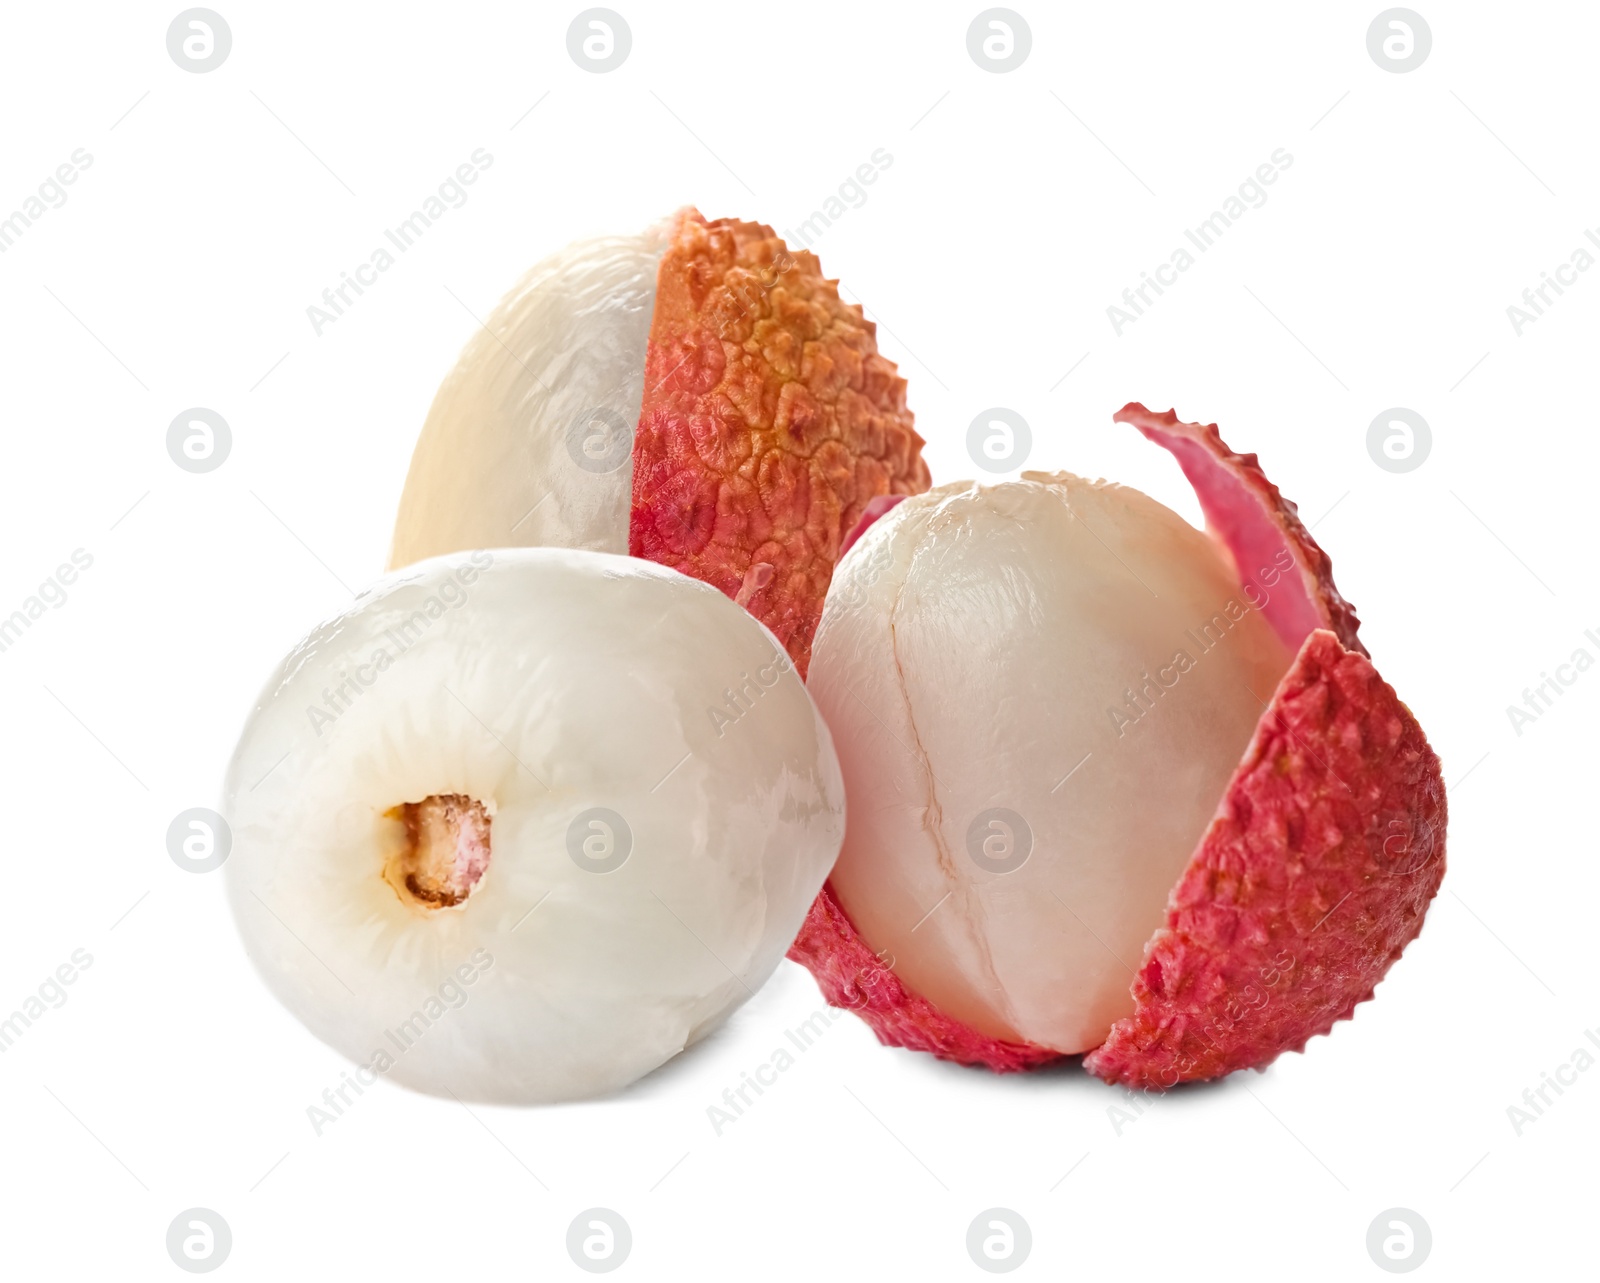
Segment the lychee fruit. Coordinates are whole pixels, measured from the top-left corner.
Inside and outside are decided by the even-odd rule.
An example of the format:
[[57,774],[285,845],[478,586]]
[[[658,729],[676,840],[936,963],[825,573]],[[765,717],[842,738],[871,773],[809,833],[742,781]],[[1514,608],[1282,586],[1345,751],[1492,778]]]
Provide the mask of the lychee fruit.
[[1378,674],[1356,636],[1357,617],[1332,584],[1330,562],[1252,456],[1232,453],[1216,430],[1130,405],[1116,415],[1174,453],[1201,499],[1211,538],[1136,490],[1064,474],[1026,473],[1015,483],[946,485],[871,512],[835,576],[814,645],[809,687],[834,733],[851,805],[842,854],[790,955],[811,968],[830,1002],[856,1011],[886,1043],[1005,1071],[1082,1053],[1091,1072],[1131,1087],[1160,1089],[1267,1063],[1352,1014],[1415,935],[1443,875],[1446,808],[1439,763],[1411,713]]
[[768,630],[711,586],[641,559],[544,547],[449,555],[391,574],[299,643],[264,686],[226,774],[225,805],[234,843],[225,867],[230,901],[248,951],[271,991],[318,1037],[357,1063],[358,1085],[382,1076],[430,1093],[509,1104],[564,1100],[617,1090],[715,1029],[776,968],[835,859],[843,833],[844,793],[829,734],[787,654]]
[[577,242],[538,264],[508,293],[466,348],[435,398],[412,459],[393,537],[391,568],[443,553],[486,547],[556,545],[636,555],[701,578],[745,606],[781,640],[802,675],[840,543],[875,496],[923,492],[930,482],[897,368],[877,351],[874,325],[823,276],[814,254],[789,250],[768,226],[728,219],[708,220],[690,208],[645,233]]

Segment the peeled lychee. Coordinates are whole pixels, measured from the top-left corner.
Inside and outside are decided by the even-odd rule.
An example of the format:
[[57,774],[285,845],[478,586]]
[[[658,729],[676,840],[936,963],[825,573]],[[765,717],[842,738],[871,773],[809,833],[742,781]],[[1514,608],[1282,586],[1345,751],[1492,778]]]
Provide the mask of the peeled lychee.
[[767,226],[733,220],[708,221],[691,208],[638,235],[579,242],[539,263],[502,300],[439,390],[415,451],[394,530],[391,567],[444,553],[483,547],[555,545],[634,554],[703,579],[751,610],[783,643],[803,676],[839,545],[875,496],[918,493],[930,484],[900,376],[876,348],[875,327],[826,280],[810,251],[790,252]]
[[1414,936],[1444,871],[1445,798],[1437,760],[1412,716],[1371,666],[1325,556],[1251,456],[1232,454],[1215,430],[1129,406],[1118,415],[1175,454],[1198,492],[1213,539],[1138,492],[1061,473],[990,486],[959,482],[901,502],[869,524],[838,568],[814,645],[809,685],[835,736],[851,806],[840,860],[790,954],[814,971],[828,999],[863,1016],[883,1041],[998,1070],[1022,1069],[1081,1052],[1090,1071],[1130,1086],[1159,1088],[1264,1064],[1351,1014]]
[[777,966],[834,861],[843,832],[843,787],[828,731],[784,651],[765,628],[707,584],[634,558],[562,549],[513,549],[437,558],[387,577],[299,644],[265,686],[229,766],[225,797],[234,842],[226,867],[231,904],[249,952],[270,989],[317,1036],[358,1063],[362,1083],[381,1075],[430,1093],[514,1104],[559,1100],[612,1091],[650,1071],[720,1024]]

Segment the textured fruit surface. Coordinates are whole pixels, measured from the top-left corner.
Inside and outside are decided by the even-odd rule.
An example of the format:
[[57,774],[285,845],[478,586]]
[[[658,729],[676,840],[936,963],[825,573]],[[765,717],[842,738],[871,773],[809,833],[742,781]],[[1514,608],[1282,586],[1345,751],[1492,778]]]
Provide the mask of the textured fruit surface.
[[692,209],[679,214],[661,260],[645,370],[643,402],[634,444],[630,552],[709,582],[744,605],[773,631],[805,674],[815,629],[841,543],[875,496],[923,492],[930,481],[905,399],[905,382],[876,348],[875,329],[856,305],[845,303],[810,252],[790,253],[768,226],[726,219],[709,222]]
[[844,789],[828,731],[784,651],[760,624],[708,585],[631,557],[558,549],[513,549],[434,559],[386,578],[308,636],[270,678],[241,736],[227,775],[225,804],[234,844],[224,869],[232,908],[247,949],[270,990],[321,1039],[374,1073],[434,1094],[512,1103],[573,1099],[622,1088],[714,1028],[776,968],[836,856],[844,825]]
[[[1167,921],[1146,944],[1130,995],[1136,1005],[1084,1063],[1106,1079],[1155,1090],[1265,1064],[1351,1014],[1416,934],[1444,873],[1446,808],[1440,766],[1415,719],[1376,673],[1356,635],[1357,617],[1333,585],[1330,562],[1254,458],[1229,450],[1214,425],[1189,424],[1132,403],[1117,415],[1174,454],[1191,482],[1246,601],[1297,654],[1269,705],[1259,689],[1251,692],[1265,706],[1245,756],[1168,900]],[[1052,1057],[1048,1047],[991,1035],[929,1001],[893,973],[897,958],[870,950],[829,883],[818,898],[790,955],[812,968],[830,1002],[857,1010],[884,1042],[1002,1071],[1025,1069]],[[847,589],[848,562],[838,590]]]
[[1413,717],[1364,656],[1347,650],[1326,630],[1311,633],[1263,719],[1213,822],[1171,896],[1166,926],[1154,936],[1133,988],[1139,1010],[1116,1024],[1105,1044],[1085,1059],[1086,1068],[1110,1081],[1157,1089],[1264,1064],[1349,1016],[1417,933],[1443,875],[1446,802],[1438,761]]

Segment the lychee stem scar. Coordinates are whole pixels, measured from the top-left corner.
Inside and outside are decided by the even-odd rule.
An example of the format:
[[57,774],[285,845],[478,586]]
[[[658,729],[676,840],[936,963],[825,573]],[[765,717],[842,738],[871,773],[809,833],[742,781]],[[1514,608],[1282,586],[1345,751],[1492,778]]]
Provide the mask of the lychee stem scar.
[[478,800],[462,794],[430,795],[419,802],[405,802],[386,811],[386,817],[400,821],[405,827],[405,841],[385,865],[383,876],[404,902],[429,911],[464,904],[487,869],[491,853],[489,810]]

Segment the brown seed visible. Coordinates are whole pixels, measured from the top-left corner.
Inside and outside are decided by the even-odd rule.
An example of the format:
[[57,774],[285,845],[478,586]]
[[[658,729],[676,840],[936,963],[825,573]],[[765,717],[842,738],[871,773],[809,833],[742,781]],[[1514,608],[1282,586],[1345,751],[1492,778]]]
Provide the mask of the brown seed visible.
[[400,821],[405,827],[405,842],[386,864],[383,876],[404,902],[429,910],[460,905],[469,897],[488,866],[491,851],[490,840],[491,815],[482,802],[463,794],[430,795],[419,802],[402,803],[386,812],[386,817]]

